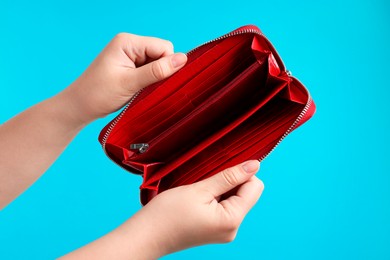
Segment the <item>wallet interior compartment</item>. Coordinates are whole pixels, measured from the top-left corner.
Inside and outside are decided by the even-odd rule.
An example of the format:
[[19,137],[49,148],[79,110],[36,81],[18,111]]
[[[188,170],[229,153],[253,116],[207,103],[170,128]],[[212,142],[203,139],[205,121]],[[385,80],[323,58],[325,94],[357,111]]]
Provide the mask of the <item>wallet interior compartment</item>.
[[[221,151],[225,150],[218,146],[227,142],[226,140],[240,140],[241,135],[248,133],[255,128],[251,125],[259,126],[274,123],[275,118],[284,119],[282,118],[291,116],[289,109],[283,111],[282,107],[270,109],[277,100],[287,101],[281,97],[281,94],[287,86],[287,82],[270,76],[267,81],[268,86],[262,88],[268,90],[264,92],[253,93],[252,99],[248,99],[244,106],[239,106],[235,109],[230,111],[237,114],[226,115],[225,119],[228,121],[226,125],[216,124],[218,128],[213,134],[197,140],[191,144],[190,148],[175,155],[171,160],[163,161],[167,162],[148,180],[152,182],[160,178],[171,174],[176,169],[186,165],[188,161],[192,161],[197,157],[202,156],[203,153],[207,156],[202,158],[199,163],[204,160],[208,160],[212,156],[209,152]],[[236,133],[240,134],[232,139],[232,136]],[[287,100],[291,104],[295,105],[295,102]],[[258,121],[253,119],[259,117]],[[195,165],[190,162],[190,165]],[[225,140],[221,142],[220,140]]]
[[[276,97],[253,115],[248,120],[208,147],[166,175],[160,185],[162,190],[181,185],[192,183],[205,177],[210,176],[210,172],[217,173],[212,170],[224,170],[218,166],[228,167],[232,166],[250,158],[248,154],[254,155],[257,151],[257,155],[266,153],[268,148],[269,151],[293,123],[296,119],[303,108],[303,105],[284,99],[280,97]],[[225,163],[228,161],[235,163],[229,166]]]
[[[126,116],[121,119],[120,126],[115,129],[111,134],[117,134],[123,137],[123,143],[127,139],[131,140],[136,137],[140,137],[151,125],[159,124],[158,119],[162,116],[155,116],[160,113],[169,114],[172,110],[172,104],[187,97],[188,93],[196,86],[207,80],[212,80],[216,81],[222,78],[226,78],[221,84],[228,82],[231,78],[240,74],[244,69],[252,64],[256,59],[251,50],[250,46],[252,39],[247,35],[244,37],[233,37],[222,41],[181,69],[180,73],[175,74],[162,83],[152,94],[145,97],[134,106],[129,108],[126,112]],[[164,129],[167,125],[162,124],[159,128]],[[186,115],[184,112],[179,118]]]
[[254,62],[250,67],[219,91],[210,97],[204,105],[198,107],[185,117],[160,134],[149,140],[138,140],[149,144],[149,149],[144,153],[135,155],[132,159],[138,161],[143,161],[148,162],[157,160],[166,162],[172,157],[183,152],[189,147],[193,146],[198,142],[227,124],[235,118],[240,117],[243,108],[247,108],[251,105],[248,101],[256,92],[266,82],[260,82],[266,80],[266,64],[262,63]]

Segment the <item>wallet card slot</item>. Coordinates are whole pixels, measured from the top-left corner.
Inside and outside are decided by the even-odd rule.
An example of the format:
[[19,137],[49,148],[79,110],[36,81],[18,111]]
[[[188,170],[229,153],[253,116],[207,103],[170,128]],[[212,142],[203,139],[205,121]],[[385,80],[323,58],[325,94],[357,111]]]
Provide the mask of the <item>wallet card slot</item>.
[[132,124],[137,125],[137,129],[141,132],[144,132],[148,127],[153,126],[161,121],[162,118],[166,118],[169,115],[186,106],[192,102],[186,96],[182,95],[179,97],[171,97],[166,100],[153,108],[144,115],[137,120],[133,120]]
[[[205,175],[209,173],[211,169],[210,168],[211,166],[217,164],[215,163],[224,159],[221,159],[226,157],[227,160],[227,156],[223,149],[220,150],[220,151],[214,154],[208,159],[206,154],[199,154],[203,156],[195,158],[196,162],[190,162],[192,163],[196,163],[197,166],[192,168],[187,171],[183,166],[177,169],[173,172],[162,179],[163,180],[161,188],[162,191],[168,189],[182,185],[185,183],[193,183],[196,181],[201,179],[203,175]],[[201,157],[207,158],[207,159],[201,162]],[[190,166],[189,165],[184,166]]]
[[221,67],[221,64],[226,64],[226,62],[233,59],[235,55],[246,42],[239,42],[232,45],[230,49],[226,48],[226,52],[219,57],[214,60],[200,71],[192,78],[187,82],[181,86],[178,90],[173,93],[168,97],[160,102],[155,106],[150,109],[139,116],[138,119],[148,125],[150,118],[158,117],[158,116],[165,108],[170,106],[170,103],[174,102],[177,100],[187,96],[189,91],[204,80],[204,78],[208,78],[212,75],[206,75],[214,70],[211,68],[217,67],[217,68]]
[[172,171],[168,174],[166,176],[172,177],[174,181],[172,185],[174,185],[190,178],[198,172],[202,172],[202,170],[206,168],[209,163],[215,161],[224,154],[224,149],[221,142],[216,142],[209,148],[211,149],[203,150],[206,152],[201,152],[197,154],[189,160],[182,165]]
[[[266,116],[262,115],[261,118],[254,120],[248,122],[252,124],[246,124],[241,126],[235,131],[230,135],[229,139],[235,140],[234,142],[230,142],[229,146],[224,146],[227,151],[233,150],[241,146],[245,145],[253,139],[260,135],[266,136],[268,132],[270,132],[275,129],[278,129],[279,125],[282,124],[291,117],[290,111],[292,108],[292,106],[286,106],[283,110],[275,111],[271,111],[271,116]],[[245,131],[244,135],[241,133]]]
[[[285,116],[279,119],[268,126],[260,130],[258,128],[249,136],[245,139],[241,139],[241,142],[234,146],[230,146],[226,149],[229,157],[232,157],[242,152],[247,149],[249,149],[254,145],[261,142],[266,145],[270,142],[272,142],[279,137],[280,137],[287,131],[288,127],[292,124],[295,119],[290,116]],[[255,149],[259,149],[258,145]]]
[[[256,153],[260,156],[252,159],[258,159],[271,149],[283,135],[296,119],[302,109],[301,106],[291,103],[285,110],[283,117],[274,117],[269,125],[268,123],[266,127],[255,124],[254,130],[250,135],[240,139],[233,144],[231,144],[224,149],[224,157],[231,161],[234,165],[250,158],[248,154],[254,154]],[[222,165],[214,168],[216,172],[223,170]],[[202,179],[210,176],[210,174],[206,174],[201,177]],[[240,130],[236,131],[240,133]],[[211,172],[214,169],[210,169]]]
[[[192,169],[188,172],[181,172],[182,175],[179,178],[175,179],[172,178],[173,182],[171,183],[164,182],[162,189],[168,189],[170,188],[179,186],[184,184],[185,183],[192,183],[196,181],[206,174],[210,171],[210,165],[212,165],[221,160],[221,158],[225,157],[226,155],[223,151],[218,153],[217,153],[212,157],[203,162],[199,163],[197,168]],[[172,177],[176,175],[166,175]]]
[[234,46],[223,55],[208,66],[196,76],[187,83],[185,87],[185,93],[191,97],[196,94],[206,86],[209,85],[222,77],[222,78],[226,78],[231,75],[238,76],[242,71],[253,63],[256,59],[249,47],[250,41],[246,40],[240,42]]
[[200,91],[193,91],[187,95],[191,98],[192,102],[195,106],[199,106],[203,103],[208,100],[208,98],[228,85],[232,81],[242,73],[247,68],[251,65],[256,62],[253,56],[250,56],[245,58],[233,68],[231,63],[227,63],[226,67],[231,67],[231,69],[227,71],[225,70],[219,70],[215,78],[211,78],[207,79],[199,85],[199,89],[203,89]]
[[[268,151],[270,151],[276,144],[283,134],[291,125],[296,118],[292,118],[292,120],[284,122],[279,125],[279,131],[271,132],[264,136],[262,135],[257,135],[252,138],[245,143],[223,155],[224,160],[217,163],[213,163],[214,167],[210,167],[209,172],[205,174],[194,175],[198,177],[195,179],[189,179],[185,182],[178,184],[183,185],[187,183],[191,183],[195,181],[204,179],[209,177],[229,166],[225,166],[229,161],[231,165],[235,165],[244,161],[244,160],[253,159],[258,159]],[[261,138],[258,137],[261,136]]]
[[167,111],[165,118],[161,117],[164,118],[159,122],[154,122],[149,129],[145,130],[144,131],[144,132],[139,134],[134,140],[133,138],[133,142],[138,143],[143,141],[141,140],[147,140],[152,136],[153,136],[162,131],[161,129],[165,129],[172,125],[179,120],[184,116],[190,113],[195,109],[195,107],[191,102],[187,102],[182,105],[181,104],[175,105],[176,109],[171,111]]
[[[207,77],[203,77],[201,81],[197,81],[191,82],[191,86],[187,94],[193,101],[194,105],[199,105],[205,101],[210,96],[218,91],[225,86],[236,77],[252,64],[256,61],[254,55],[250,53],[246,54],[242,53],[233,53],[233,56],[227,57],[229,59],[221,59],[215,67],[220,67],[212,74]],[[234,61],[234,58],[239,59],[241,60]]]
[[[290,106],[290,111],[282,118],[275,117],[272,126],[268,126],[260,131],[261,127],[256,126],[255,130],[252,135],[235,143],[235,145],[230,145],[224,149],[223,157],[226,159],[219,164],[217,163],[212,163],[216,166],[213,169],[209,164],[210,173],[204,174],[200,174],[199,180],[209,177],[214,173],[221,171],[227,161],[231,161],[231,165],[235,165],[242,162],[250,157],[250,155],[256,154],[259,156],[252,159],[258,159],[268,151],[272,149],[277,142],[287,130],[291,126],[302,109],[299,105]],[[187,181],[193,181],[192,179]]]
[[[169,188],[187,183],[191,183],[195,180],[190,177],[195,176],[194,178],[199,178],[203,176],[202,172],[207,173],[212,165],[222,157],[227,158],[231,158],[246,149],[254,148],[259,150],[259,146],[255,142],[259,142],[274,132],[278,138],[283,134],[296,118],[302,108],[291,102],[277,98],[258,111],[251,118],[219,140],[210,146],[182,164],[166,176],[168,181],[164,181],[165,185],[170,185]],[[175,180],[169,184],[169,179]]]

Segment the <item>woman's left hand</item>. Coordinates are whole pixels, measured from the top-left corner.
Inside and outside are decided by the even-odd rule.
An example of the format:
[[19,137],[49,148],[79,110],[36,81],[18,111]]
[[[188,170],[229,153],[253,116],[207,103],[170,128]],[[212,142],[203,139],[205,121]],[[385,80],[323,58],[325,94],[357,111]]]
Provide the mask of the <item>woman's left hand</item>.
[[79,78],[59,95],[64,97],[70,104],[69,108],[78,118],[82,123],[87,123],[116,111],[125,105],[137,91],[151,84],[164,79],[170,76],[184,66],[187,60],[186,54],[178,53],[174,54],[172,43],[168,41],[157,38],[140,36],[126,33],[120,33],[113,39]]

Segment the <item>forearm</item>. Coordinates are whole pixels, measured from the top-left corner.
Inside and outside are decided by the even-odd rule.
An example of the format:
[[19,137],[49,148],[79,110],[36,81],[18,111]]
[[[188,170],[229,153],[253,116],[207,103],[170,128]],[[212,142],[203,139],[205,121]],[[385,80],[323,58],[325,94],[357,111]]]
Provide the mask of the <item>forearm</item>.
[[75,108],[70,98],[62,93],[34,106],[13,118],[7,122],[0,126],[0,209],[4,207],[26,189],[44,173],[62,152],[67,145],[82,128],[84,125],[75,112]]
[[157,226],[151,222],[156,222],[156,221],[144,218],[142,216],[142,210],[135,215],[115,230],[93,242],[61,258],[61,260],[93,259],[97,260],[102,259],[134,259],[145,260],[156,259],[170,252],[166,245],[170,239],[166,235],[164,230],[161,230],[161,226]]

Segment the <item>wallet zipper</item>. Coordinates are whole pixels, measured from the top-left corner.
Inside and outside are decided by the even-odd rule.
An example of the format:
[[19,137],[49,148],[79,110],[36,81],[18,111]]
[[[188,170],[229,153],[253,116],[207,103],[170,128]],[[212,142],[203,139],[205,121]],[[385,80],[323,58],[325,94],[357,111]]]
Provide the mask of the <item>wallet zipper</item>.
[[[275,53],[280,60],[284,70],[287,75],[290,76],[292,75],[290,71],[286,69],[284,63],[279,54],[272,44],[265,35],[258,30],[253,28],[246,28],[248,29],[237,30],[221,36],[212,40],[206,42],[186,53],[187,57],[202,47],[208,44],[234,36],[243,34],[250,33],[256,34],[262,36],[272,48]],[[110,134],[116,125],[123,116],[127,110],[134,101],[147,87],[136,92],[126,105],[122,111],[111,123],[107,129],[102,139],[102,147],[105,153],[111,160],[117,164],[108,154],[105,147],[108,138]],[[270,151],[257,160],[261,161],[267,157],[281,142],[294,128],[300,121],[308,111],[312,102],[311,96],[309,92],[308,95],[308,101],[304,108],[300,114],[291,126]],[[145,143],[140,144],[131,144],[130,149],[138,150],[139,153],[144,153],[149,148],[149,144]],[[118,164],[121,168],[125,169],[122,165]]]
[[[106,143],[109,136],[115,126],[118,122],[123,116],[123,115],[132,103],[139,95],[142,91],[144,89],[141,89],[141,90],[135,93],[134,95],[125,106],[124,108],[117,117],[116,116],[107,129],[102,139],[102,140],[101,144],[104,152],[108,158],[120,167],[125,170],[128,171],[122,164],[118,163],[112,159],[109,155],[106,150]],[[144,175],[141,173],[142,174],[135,173],[133,174]]]
[[134,94],[134,95],[125,106],[124,108],[120,113],[111,123],[107,129],[102,139],[102,146],[105,152],[106,152],[105,146],[108,138],[113,129],[118,122],[123,116],[123,115],[132,103],[139,95],[142,91],[144,89],[142,89],[140,90]]
[[147,143],[138,143],[136,144],[131,144],[130,147],[131,150],[138,150],[139,153],[143,153],[146,152],[149,147],[149,144]]

